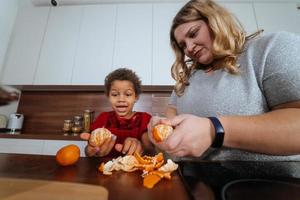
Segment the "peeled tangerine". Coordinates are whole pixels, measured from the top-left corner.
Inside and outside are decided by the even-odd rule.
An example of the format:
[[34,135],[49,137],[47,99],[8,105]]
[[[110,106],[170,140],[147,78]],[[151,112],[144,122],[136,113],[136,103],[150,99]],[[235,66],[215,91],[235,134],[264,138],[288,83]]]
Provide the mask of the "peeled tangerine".
[[173,130],[172,126],[164,124],[160,124],[156,125],[153,129],[152,134],[153,132],[153,137],[156,142],[160,142],[166,139],[173,131]]
[[67,166],[75,164],[78,160],[80,156],[80,150],[78,146],[73,144],[71,144],[63,147],[57,151],[56,156],[56,160],[59,165],[63,166]]
[[112,135],[110,131],[108,129],[104,128],[98,128],[93,131],[92,131],[89,141],[97,146],[101,145],[105,139],[113,137],[112,136]]

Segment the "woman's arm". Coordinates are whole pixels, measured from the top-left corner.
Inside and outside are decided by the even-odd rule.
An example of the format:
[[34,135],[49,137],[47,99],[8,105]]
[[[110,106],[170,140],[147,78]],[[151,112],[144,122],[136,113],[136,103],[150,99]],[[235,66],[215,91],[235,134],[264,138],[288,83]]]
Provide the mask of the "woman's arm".
[[[223,146],[251,151],[256,152],[275,155],[287,155],[300,154],[300,101],[291,103],[283,104],[274,108],[273,111],[261,115],[249,116],[228,116],[218,117],[225,131],[225,134]],[[162,121],[175,127],[173,133],[164,142],[154,143],[161,149],[176,156],[201,156],[211,145],[215,136],[215,131],[213,125],[208,118],[199,117],[194,115],[182,114],[170,119],[162,120]]]
[[264,153],[271,154],[281,155],[300,154],[300,101],[293,102],[284,104],[274,107],[272,111],[261,115],[244,117],[233,116],[231,117],[220,117],[220,120],[225,130],[224,145],[225,146],[247,150]]
[[165,114],[166,118],[171,118],[177,115],[177,111],[176,107],[172,105],[168,105],[166,109]]

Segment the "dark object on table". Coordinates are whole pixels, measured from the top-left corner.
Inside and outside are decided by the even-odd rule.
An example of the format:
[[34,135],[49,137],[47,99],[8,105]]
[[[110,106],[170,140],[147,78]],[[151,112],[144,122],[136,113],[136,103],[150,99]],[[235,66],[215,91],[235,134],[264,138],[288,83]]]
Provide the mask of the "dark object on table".
[[232,181],[225,185],[222,190],[222,199],[227,200],[266,200],[264,199],[281,200],[285,199],[294,200],[298,200],[300,197],[300,184],[283,181],[272,180],[260,179],[242,179],[240,180]]

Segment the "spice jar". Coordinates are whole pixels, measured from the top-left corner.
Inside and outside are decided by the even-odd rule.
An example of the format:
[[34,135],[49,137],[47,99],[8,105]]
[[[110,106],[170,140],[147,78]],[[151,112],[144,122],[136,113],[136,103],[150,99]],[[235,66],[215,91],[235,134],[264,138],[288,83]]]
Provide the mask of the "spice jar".
[[82,124],[82,116],[78,115],[79,116],[74,116],[74,123],[72,127],[73,136],[74,135],[78,135],[78,133],[81,133],[83,129]]
[[64,135],[67,135],[71,133],[72,131],[72,124],[73,126],[72,120],[68,119],[69,120],[64,120],[63,128],[62,128]]
[[83,132],[89,133],[90,131],[90,126],[93,119],[93,111],[88,109],[87,108],[84,112],[83,119]]

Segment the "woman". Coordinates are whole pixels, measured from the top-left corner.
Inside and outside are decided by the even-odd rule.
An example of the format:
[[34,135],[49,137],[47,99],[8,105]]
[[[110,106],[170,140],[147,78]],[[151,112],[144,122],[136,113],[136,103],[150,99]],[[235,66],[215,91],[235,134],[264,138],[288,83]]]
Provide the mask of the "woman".
[[[166,114],[169,119],[160,122],[170,124],[175,127],[174,133],[163,142],[157,144],[152,140],[160,148],[175,156],[202,156],[211,146],[216,148],[207,155],[207,159],[246,159],[251,160],[270,159],[274,160],[296,159],[300,160],[299,156],[287,157],[283,155],[293,155],[300,154],[300,53],[300,37],[291,33],[281,32],[263,36],[259,36],[260,31],[247,37],[239,22],[224,8],[210,0],[191,0],[183,7],[174,18],[170,33],[171,44],[176,56],[172,69],[172,75],[176,82]],[[157,119],[153,119],[150,126],[157,123]],[[149,126],[149,135],[153,129]]]

